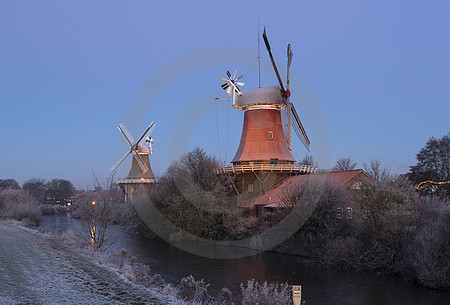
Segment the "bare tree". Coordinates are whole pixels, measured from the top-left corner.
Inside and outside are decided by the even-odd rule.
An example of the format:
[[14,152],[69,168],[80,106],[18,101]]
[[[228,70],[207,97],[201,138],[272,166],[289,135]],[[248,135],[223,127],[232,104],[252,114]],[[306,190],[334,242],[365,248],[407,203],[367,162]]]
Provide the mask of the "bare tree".
[[74,195],[75,189],[73,185],[70,181],[62,179],[53,179],[47,183],[47,190],[45,194],[46,199],[49,203],[65,205],[70,202],[70,198]]
[[381,182],[387,181],[391,179],[392,177],[390,172],[390,168],[386,166],[383,167],[381,163],[378,159],[372,159],[369,164],[364,163],[363,166],[364,170],[370,175],[374,178]]
[[219,181],[219,177],[216,173],[216,170],[219,166],[219,161],[212,157],[207,155],[207,154],[203,149],[196,147],[191,151],[187,153],[182,155],[179,161],[172,165],[169,171],[176,172],[179,176],[180,174],[190,178],[193,182],[197,184],[204,190],[209,191],[213,191],[217,186]]
[[0,178],[0,190],[13,189],[20,189],[20,187],[17,181],[13,179],[9,179],[1,180]]
[[449,199],[450,197],[450,184],[448,183],[450,179],[450,134],[448,134],[439,139],[433,137],[429,139],[424,147],[416,154],[417,164],[410,167],[411,172],[407,179],[416,184],[430,180],[438,183],[436,184],[431,184],[420,192],[424,195],[427,194],[434,194]]
[[22,188],[27,191],[34,197],[35,197],[37,201],[41,204],[45,202],[45,194],[48,188],[47,183],[44,179],[33,178],[24,182]]
[[317,167],[318,165],[318,164],[311,155],[307,155],[302,159],[303,160],[299,163],[303,165],[308,165]]
[[94,174],[94,186],[97,191],[94,193],[88,193],[83,196],[78,197],[76,203],[77,209],[73,215],[81,219],[82,225],[78,233],[78,235],[83,242],[89,242],[94,249],[105,250],[115,243],[125,231],[133,231],[137,225],[134,208],[130,203],[123,203],[116,199],[120,196],[120,192],[115,185],[113,176],[108,177],[105,183],[101,184],[98,178]]
[[347,171],[355,169],[357,163],[352,161],[350,158],[344,158],[342,157],[337,160],[335,165],[333,168],[334,171]]
[[429,179],[440,181],[445,181],[450,179],[450,135],[444,135],[440,140],[433,137],[429,139],[424,147],[417,154],[417,164],[410,167],[416,183]]

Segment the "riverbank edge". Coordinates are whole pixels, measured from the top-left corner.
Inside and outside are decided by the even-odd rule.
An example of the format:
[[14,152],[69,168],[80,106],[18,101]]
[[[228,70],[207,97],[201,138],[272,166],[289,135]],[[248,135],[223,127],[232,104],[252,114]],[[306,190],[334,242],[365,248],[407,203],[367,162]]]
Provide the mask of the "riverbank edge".
[[191,240],[187,239],[182,241],[168,241],[156,235],[147,236],[143,235],[142,238],[158,238],[169,244],[177,247],[177,243],[196,243],[211,247],[226,247],[232,249],[241,249],[255,252],[252,255],[265,252],[278,254],[288,256],[293,256],[301,259],[302,262],[308,264],[314,264],[322,267],[361,273],[372,274],[378,276],[394,276],[403,281],[412,283],[422,288],[434,290],[440,292],[449,293],[450,289],[440,288],[427,286],[422,284],[417,280],[415,278],[404,276],[398,273],[391,272],[384,270],[372,271],[374,270],[359,270],[355,268],[344,268],[338,265],[329,264],[325,264],[319,261],[312,256],[299,254],[296,249],[290,249],[289,239],[281,243],[274,248],[267,250],[261,250],[260,248],[256,247],[237,245],[231,240],[223,240],[215,242],[211,240],[206,241],[204,240]]
[[151,294],[163,304],[174,305],[184,304],[172,295],[166,295],[157,289],[146,287],[133,281],[128,277],[121,273],[118,267],[107,263],[102,257],[102,252],[97,251],[87,248],[82,248],[71,243],[69,238],[63,235],[57,235],[48,230],[38,227],[29,227],[25,222],[11,219],[1,219],[0,221],[9,223],[15,227],[33,234],[37,235],[41,238],[48,239],[62,244],[79,255],[87,259],[93,259],[92,261],[99,267],[107,271],[112,271],[117,278],[133,286],[138,289],[142,289]]

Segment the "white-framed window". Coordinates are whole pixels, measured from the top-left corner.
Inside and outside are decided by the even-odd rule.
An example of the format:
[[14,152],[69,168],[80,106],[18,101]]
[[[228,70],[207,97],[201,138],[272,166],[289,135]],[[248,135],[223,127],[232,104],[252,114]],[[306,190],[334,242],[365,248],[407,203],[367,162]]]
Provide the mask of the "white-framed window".
[[269,131],[268,134],[268,139],[273,139],[273,132]]
[[352,207],[347,207],[346,210],[346,219],[353,219],[353,211]]
[[249,184],[248,187],[248,192],[254,192],[254,185],[253,184]]
[[343,219],[343,208],[337,208],[337,212],[336,215],[337,219]]

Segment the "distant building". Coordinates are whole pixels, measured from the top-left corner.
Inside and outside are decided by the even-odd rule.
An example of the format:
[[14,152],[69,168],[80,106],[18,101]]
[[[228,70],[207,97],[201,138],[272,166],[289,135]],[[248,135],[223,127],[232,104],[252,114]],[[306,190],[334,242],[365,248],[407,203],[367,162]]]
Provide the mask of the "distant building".
[[[285,179],[262,194],[244,203],[243,207],[249,208],[251,210],[258,216],[263,216],[265,212],[279,208],[283,208],[289,205],[293,200],[292,195],[297,192],[309,182],[325,183],[327,182],[334,186],[343,186],[352,189],[356,189],[360,188],[362,183],[367,181],[374,182],[378,181],[361,169],[357,170],[342,171],[323,173],[318,174],[300,175],[292,176]],[[336,218],[352,218],[355,206],[353,202],[349,202],[344,206],[336,207]]]

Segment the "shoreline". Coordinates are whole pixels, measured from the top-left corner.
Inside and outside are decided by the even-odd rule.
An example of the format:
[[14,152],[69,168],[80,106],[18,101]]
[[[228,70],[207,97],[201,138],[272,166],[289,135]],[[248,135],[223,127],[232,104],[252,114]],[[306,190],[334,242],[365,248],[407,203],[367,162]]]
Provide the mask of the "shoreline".
[[230,245],[226,245],[200,240],[189,240],[170,242],[158,236],[150,236],[142,235],[138,238],[151,239],[159,239],[164,242],[177,248],[177,243],[183,244],[184,243],[196,243],[206,247],[213,247],[233,249],[248,251],[254,251],[254,254],[263,253],[268,253],[299,258],[302,263],[315,265],[319,267],[355,273],[362,274],[369,274],[377,276],[385,276],[398,278],[398,279],[412,284],[421,289],[427,289],[441,293],[449,293],[450,289],[436,287],[432,287],[421,284],[417,279],[406,277],[400,274],[391,272],[387,270],[366,270],[348,267],[342,267],[337,265],[321,263],[309,255],[302,255],[292,251],[296,250],[285,248],[291,248],[285,244],[290,242],[288,240],[278,245],[279,250],[274,248],[272,249],[262,251],[255,247],[244,246],[240,245],[232,245],[230,240]]
[[0,267],[2,271],[0,275],[0,303],[5,304],[30,303],[35,304],[58,304],[62,303],[85,304],[170,304],[175,302],[171,298],[164,296],[157,291],[136,284],[130,281],[113,269],[101,264],[95,259],[89,257],[85,251],[70,246],[57,237],[32,229],[24,227],[19,221],[1,220],[0,225]]

